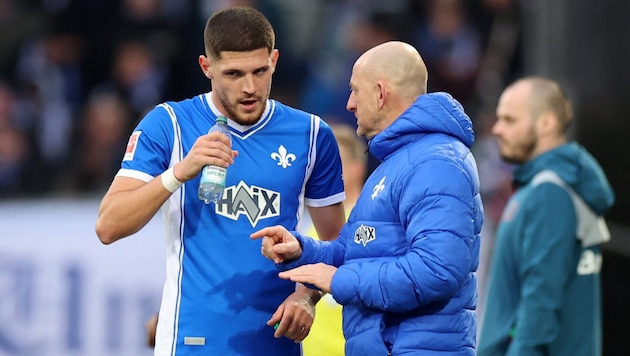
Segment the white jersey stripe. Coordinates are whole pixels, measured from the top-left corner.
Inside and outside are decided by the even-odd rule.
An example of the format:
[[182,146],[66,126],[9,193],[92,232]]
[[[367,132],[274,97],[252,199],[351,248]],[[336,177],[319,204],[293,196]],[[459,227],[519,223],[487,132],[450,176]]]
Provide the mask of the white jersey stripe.
[[[183,238],[184,218],[183,199],[187,185],[183,185],[180,189],[168,199],[162,208],[163,218],[166,222],[170,221],[173,224],[165,224],[167,244],[167,246],[172,246],[179,253],[167,255],[167,273],[177,275],[177,288],[164,289],[163,298],[176,299],[176,303],[167,303],[166,306],[173,306],[172,310],[160,310],[160,318],[166,317],[168,322],[161,323],[166,327],[170,328],[164,331],[168,333],[172,324],[172,330],[170,340],[170,355],[176,355],[176,343],[178,331],[181,300],[182,276],[184,248]],[[167,111],[173,125],[173,149],[170,160],[169,167],[171,167],[183,159],[183,151],[181,135],[181,129],[174,111],[168,104],[160,104]],[[167,290],[176,291],[176,296],[164,294]],[[172,220],[171,216],[179,217]]]

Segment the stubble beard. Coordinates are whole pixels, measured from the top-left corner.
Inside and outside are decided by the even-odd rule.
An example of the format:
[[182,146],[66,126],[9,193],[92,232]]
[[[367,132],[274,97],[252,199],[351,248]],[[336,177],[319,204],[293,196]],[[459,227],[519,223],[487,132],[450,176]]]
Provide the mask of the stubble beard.
[[515,164],[519,165],[524,163],[531,159],[534,151],[538,143],[537,138],[533,130],[530,130],[525,138],[518,144],[513,146],[514,149],[512,155],[504,152],[500,152],[501,158],[506,162],[511,164]]
[[249,113],[245,115],[240,114],[236,108],[239,104],[231,104],[219,97],[222,105],[228,114],[229,118],[235,122],[241,125],[247,126],[256,124],[260,119],[266,107],[266,100],[261,100],[261,98],[254,98],[260,103],[259,107],[256,111]]
[[367,112],[362,114],[362,118],[364,116],[363,125],[360,125],[357,115],[357,134],[360,136],[370,140],[381,132],[386,128],[384,122],[385,119],[377,113],[369,112],[368,114]]
[[237,100],[235,104],[231,104],[227,99],[220,95],[216,95],[231,120],[241,125],[246,126],[253,125],[257,123],[261,118],[266,108],[267,101],[269,97],[271,90],[271,82],[270,80],[267,92],[264,98],[261,96],[255,95],[251,97],[245,99],[255,100],[260,103],[258,110],[244,115],[239,114],[237,108],[241,100]]

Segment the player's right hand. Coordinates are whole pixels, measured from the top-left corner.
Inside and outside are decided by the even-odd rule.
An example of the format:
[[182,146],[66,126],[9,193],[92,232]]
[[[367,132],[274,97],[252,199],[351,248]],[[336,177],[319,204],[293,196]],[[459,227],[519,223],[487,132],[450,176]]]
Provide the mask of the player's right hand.
[[214,165],[226,168],[230,165],[234,163],[234,158],[238,156],[238,151],[231,149],[231,143],[229,138],[218,132],[213,132],[199,137],[183,160],[177,163],[174,167],[174,173],[177,179],[183,182],[196,178],[203,167],[207,165]]

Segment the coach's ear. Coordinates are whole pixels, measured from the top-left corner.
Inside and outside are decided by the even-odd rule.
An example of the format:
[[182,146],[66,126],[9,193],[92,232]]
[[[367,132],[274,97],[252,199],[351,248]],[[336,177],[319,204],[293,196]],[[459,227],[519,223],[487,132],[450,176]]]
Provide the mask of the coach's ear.
[[212,72],[212,67],[210,59],[204,55],[200,55],[198,59],[199,66],[206,77],[211,80],[213,79]]

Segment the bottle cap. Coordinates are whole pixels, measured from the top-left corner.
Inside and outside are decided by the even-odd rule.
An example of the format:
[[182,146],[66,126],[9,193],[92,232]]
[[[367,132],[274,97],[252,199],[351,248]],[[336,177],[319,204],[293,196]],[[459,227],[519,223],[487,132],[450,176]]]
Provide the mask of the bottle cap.
[[221,122],[226,123],[227,123],[227,118],[223,116],[218,116],[216,120],[217,123]]

